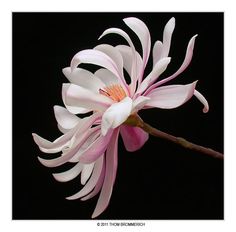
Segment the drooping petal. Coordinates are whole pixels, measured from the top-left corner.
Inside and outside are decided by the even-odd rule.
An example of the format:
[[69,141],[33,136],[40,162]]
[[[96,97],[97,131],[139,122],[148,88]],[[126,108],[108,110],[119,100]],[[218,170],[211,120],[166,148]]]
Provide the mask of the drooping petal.
[[78,68],[72,71],[70,67],[67,67],[62,70],[64,74],[71,83],[75,84],[88,89],[96,93],[99,93],[99,89],[104,87],[104,83],[92,73],[84,69]]
[[80,121],[80,118],[69,112],[66,108],[56,105],[54,107],[54,111],[55,117],[57,121],[57,122],[62,128],[67,129],[71,129],[77,125]]
[[136,94],[140,94],[146,90],[151,84],[155,82],[158,78],[166,69],[171,60],[170,56],[165,58],[163,58],[157,62],[157,63],[149,75],[143,80],[136,93]]
[[173,79],[181,73],[187,68],[190,63],[192,59],[194,46],[195,40],[195,39],[197,35],[196,35],[192,37],[189,42],[188,45],[185,56],[185,58],[182,64],[178,70],[175,73],[168,77],[152,85],[145,91],[144,95],[146,95],[152,90],[161,85],[162,85],[167,82]]
[[112,137],[106,152],[106,166],[105,177],[103,185],[101,191],[96,207],[93,213],[92,218],[94,218],[101,214],[106,208],[108,206],[112,192],[114,182],[116,173],[116,169],[115,165],[118,163],[116,161],[117,157],[119,128],[118,128],[116,129],[115,129]]
[[112,134],[113,134],[113,130],[109,130],[105,136],[102,135],[102,134],[86,149],[81,155],[79,159],[80,162],[83,163],[87,164],[93,162],[95,162],[105,151],[106,150],[111,138]]
[[79,175],[82,170],[84,165],[80,163],[77,163],[74,167],[64,172],[58,173],[54,173],[53,176],[57,181],[62,182],[67,182],[75,178]]
[[147,132],[143,131],[141,128],[129,126],[127,125],[122,125],[120,129],[121,134],[126,150],[132,152],[137,150],[141,148],[145,143],[148,139],[149,136]]
[[79,52],[72,58],[71,62],[71,66],[72,72],[79,64],[83,63],[87,63],[97,65],[103,67],[107,69],[119,77],[119,72],[118,68],[116,64],[109,56],[102,52],[97,50],[91,49],[87,49]]
[[92,111],[83,107],[71,106],[67,105],[65,101],[66,95],[66,93],[70,85],[71,84],[63,84],[62,89],[62,98],[63,102],[67,109],[67,110],[73,114],[84,114],[89,112]]
[[167,23],[164,29],[163,36],[163,40],[162,53],[161,58],[167,57],[169,53],[171,41],[172,34],[174,30],[175,26],[175,19],[173,16]]
[[132,113],[137,112],[145,106],[146,104],[150,99],[149,97],[140,96],[133,101]]
[[[93,197],[98,194],[102,187],[104,181],[105,173],[105,162],[103,161],[102,169],[98,180],[95,187],[92,192],[91,192],[86,196],[80,199],[80,200],[85,201],[92,198]],[[100,156],[103,157],[103,156],[104,155]]]
[[159,108],[170,109],[178,107],[183,104],[187,101],[193,96],[195,88],[197,82],[196,81],[192,83],[187,85],[172,85],[160,87],[156,89],[151,91],[147,96],[151,98],[150,99],[146,105],[148,107],[155,107]]
[[83,107],[92,110],[103,111],[107,109],[113,102],[111,99],[103,95],[99,94],[97,94],[84,88],[83,87],[72,84],[71,83],[68,89],[67,84],[63,84],[63,87],[67,88],[67,93],[66,91],[65,98],[65,102],[67,105]]
[[81,176],[81,184],[84,185],[85,185],[85,184],[91,175],[94,167],[94,163],[89,163],[91,164],[84,164],[83,171],[82,169]]
[[138,37],[140,41],[142,46],[143,56],[143,69],[144,69],[147,63],[149,57],[151,44],[151,40],[150,33],[147,27],[142,21],[137,18],[131,17],[123,19],[123,20],[127,26],[131,28],[131,30],[133,30]]
[[197,97],[198,100],[204,105],[203,112],[206,113],[209,111],[209,106],[207,101],[203,95],[199,92],[196,90],[194,90],[194,96]]
[[100,68],[102,69],[98,69],[94,74],[107,86],[109,86],[115,84],[119,84],[119,80],[118,80],[117,76],[116,76],[108,70],[106,69]]
[[122,124],[129,116],[131,112],[132,108],[132,99],[128,97],[126,97],[121,101],[117,103],[112,104],[104,113],[102,117],[101,131],[103,135],[106,135],[107,131],[111,128],[115,128]]
[[161,58],[163,45],[161,41],[156,41],[153,48],[153,69],[156,64]]
[[86,195],[91,192],[96,185],[98,181],[102,171],[103,164],[103,160],[104,156],[102,155],[96,162],[94,166],[93,172],[91,176],[91,177],[88,182],[80,191],[75,194],[71,196],[66,198],[66,199],[71,200],[77,199],[82,197]]

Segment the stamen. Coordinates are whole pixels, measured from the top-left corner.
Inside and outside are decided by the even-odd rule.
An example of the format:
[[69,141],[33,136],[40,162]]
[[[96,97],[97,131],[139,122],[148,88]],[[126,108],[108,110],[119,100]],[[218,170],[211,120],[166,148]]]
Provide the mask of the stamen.
[[103,89],[99,89],[99,93],[110,98],[115,101],[118,102],[120,101],[126,97],[126,93],[125,92],[121,85],[117,84],[113,84],[113,85],[108,86]]

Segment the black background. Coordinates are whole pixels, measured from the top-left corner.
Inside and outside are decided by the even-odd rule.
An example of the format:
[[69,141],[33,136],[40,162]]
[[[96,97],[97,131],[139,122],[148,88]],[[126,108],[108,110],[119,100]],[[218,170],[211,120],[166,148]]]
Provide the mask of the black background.
[[[223,13],[13,13],[13,219],[90,219],[97,201],[97,197],[86,202],[65,200],[65,197],[73,194],[81,188],[79,177],[68,183],[60,183],[53,179],[51,173],[69,167],[50,169],[43,166],[37,160],[37,155],[44,156],[32,139],[31,133],[34,132],[50,140],[57,138],[59,134],[53,112],[53,105],[62,105],[61,94],[61,84],[67,81],[60,70],[70,65],[70,61],[74,54],[83,49],[92,48],[100,43],[125,44],[124,40],[116,35],[107,36],[98,42],[97,39],[105,29],[112,27],[118,27],[127,31],[135,42],[138,51],[141,51],[141,47],[133,32],[122,22],[123,18],[132,16],[137,17],[144,21],[149,28],[153,45],[156,40],[162,40],[162,32],[167,21],[174,16],[176,20],[176,26],[172,39],[170,54],[172,61],[167,70],[162,77],[166,77],[177,69],[183,61],[188,41],[194,34],[198,34],[195,45],[193,60],[187,70],[170,83],[186,84],[198,80],[197,88],[208,100],[211,110],[206,114],[202,114],[202,105],[194,98],[181,107],[171,110],[152,109],[140,112],[141,117],[150,124],[169,133],[187,138],[191,141],[223,152]],[[223,219],[223,161],[212,158],[186,150],[168,142],[151,137],[143,148],[136,152],[130,153],[125,150],[120,138],[119,144],[119,162],[117,176],[109,206],[106,210],[98,219]],[[150,58],[146,73],[150,72],[152,63]]]

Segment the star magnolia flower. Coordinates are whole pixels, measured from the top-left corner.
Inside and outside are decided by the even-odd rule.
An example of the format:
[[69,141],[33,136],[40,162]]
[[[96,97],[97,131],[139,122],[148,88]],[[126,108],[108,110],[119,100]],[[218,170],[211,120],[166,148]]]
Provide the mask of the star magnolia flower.
[[[175,19],[171,18],[165,26],[163,36],[163,42],[157,41],[153,48],[153,70],[144,78],[144,71],[150,54],[151,40],[148,28],[142,21],[136,18],[127,18],[123,21],[138,37],[142,46],[142,56],[136,51],[132,41],[127,33],[117,28],[111,28],[104,31],[100,38],[111,33],[119,34],[127,41],[128,45],[119,45],[115,47],[107,44],[101,44],[92,49],[80,51],[73,58],[70,66],[62,70],[65,75],[71,83],[62,85],[62,97],[66,108],[55,106],[54,111],[58,126],[63,135],[53,142],[48,141],[33,133],[34,140],[41,150],[46,153],[62,152],[61,156],[51,159],[38,158],[42,164],[48,167],[56,167],[70,161],[77,164],[65,172],[53,174],[56,180],[65,182],[71,180],[81,174],[81,184],[85,186],[77,193],[67,198],[71,200],[76,199],[87,200],[101,192],[92,218],[96,217],[103,212],[109,203],[116,175],[117,165],[117,149],[119,132],[121,134],[125,146],[128,151],[134,151],[141,148],[148,139],[148,134],[139,128],[130,126],[126,123],[129,116],[137,114],[139,110],[154,107],[168,109],[179,107],[195,95],[204,105],[204,112],[208,112],[208,104],[205,98],[195,89],[196,81],[186,85],[163,85],[176,77],[186,69],[192,58],[196,35],[191,38],[188,44],[186,54],[182,65],[174,74],[161,80],[157,80],[166,69],[171,60],[168,56],[170,48],[172,34],[175,26]],[[102,66],[94,74],[84,69],[76,67],[82,63],[87,63]],[[93,111],[90,117],[79,118],[74,114],[82,114]],[[128,85],[123,72],[124,68],[130,76],[130,82]]]

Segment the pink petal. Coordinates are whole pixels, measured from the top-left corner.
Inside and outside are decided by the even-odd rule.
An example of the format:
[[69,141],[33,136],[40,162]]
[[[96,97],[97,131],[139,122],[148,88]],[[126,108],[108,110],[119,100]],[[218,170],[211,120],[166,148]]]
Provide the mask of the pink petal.
[[146,104],[146,106],[151,107],[155,107],[159,108],[170,109],[178,107],[183,104],[187,101],[193,96],[195,88],[197,82],[196,81],[192,83],[187,85],[172,85],[160,87],[151,91],[147,96],[150,97],[150,101]]
[[156,41],[153,48],[153,69],[156,64],[161,58],[163,45],[161,41]]
[[79,159],[80,162],[83,163],[87,164],[90,163],[95,162],[105,151],[106,150],[111,138],[112,134],[113,134],[113,130],[109,130],[107,134],[104,137],[102,134],[86,149],[81,155]]
[[196,35],[192,37],[189,42],[188,45],[185,56],[185,58],[180,68],[173,74],[167,78],[164,79],[152,85],[145,91],[144,95],[146,95],[152,90],[161,85],[162,85],[167,82],[173,79],[181,73],[187,68],[190,63],[192,59],[194,46],[195,40],[195,39],[197,35]]
[[58,173],[54,173],[53,176],[57,181],[63,182],[67,182],[75,178],[79,175],[83,168],[83,164],[79,163],[77,163],[74,167],[64,172]]
[[71,200],[77,199],[82,197],[86,195],[93,190],[93,189],[96,185],[98,181],[102,171],[103,163],[103,157],[105,156],[101,156],[96,162],[94,166],[94,169],[91,177],[86,185],[77,193],[71,196],[66,198],[66,199]]
[[103,67],[107,69],[119,77],[119,73],[118,68],[114,61],[108,56],[104,53],[100,51],[91,49],[86,49],[88,50],[83,50],[79,52],[72,58],[71,63],[71,68],[73,72],[77,66],[82,63],[87,63],[97,65]]
[[194,90],[194,96],[197,97],[198,100],[204,105],[203,112],[206,113],[209,111],[209,106],[207,101],[203,95],[199,92],[196,90]]
[[138,19],[133,17],[128,17],[130,18],[126,18],[123,20],[127,26],[129,26],[135,33],[138,37],[140,41],[142,46],[143,56],[143,71],[147,63],[149,57],[151,44],[151,40],[150,33],[147,27],[142,21]]
[[104,86],[109,86],[113,84],[120,84],[118,77],[116,76],[108,70],[103,68],[99,69],[94,73],[97,77],[98,78],[106,85]]
[[141,148],[145,143],[148,139],[149,137],[148,133],[147,133],[140,128],[126,125],[122,125],[121,128],[121,134],[126,150],[132,152],[137,150]]
[[[103,95],[99,94],[97,94],[82,87],[72,84],[71,83],[69,87],[67,90],[65,97],[65,103],[70,106],[74,106],[83,107],[87,109],[93,110],[102,111],[106,110],[113,102],[111,99]],[[67,84],[64,84],[63,87],[67,88]]]
[[94,218],[101,214],[106,208],[108,206],[112,192],[115,177],[116,173],[116,169],[115,165],[117,164],[116,160],[117,158],[118,142],[119,128],[115,129],[109,145],[106,152],[106,170],[105,177],[102,189],[95,209],[93,213],[92,218]]
[[150,99],[149,97],[140,96],[136,98],[133,102],[132,113],[135,113],[142,109],[147,103]]
[[85,184],[91,175],[93,171],[94,167],[94,163],[89,163],[91,164],[84,164],[83,171],[82,169],[81,176],[81,184],[84,185],[85,185]]

